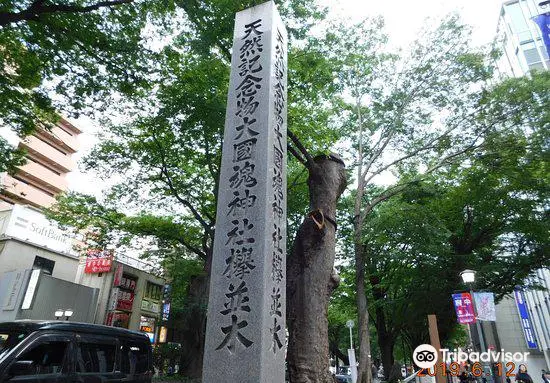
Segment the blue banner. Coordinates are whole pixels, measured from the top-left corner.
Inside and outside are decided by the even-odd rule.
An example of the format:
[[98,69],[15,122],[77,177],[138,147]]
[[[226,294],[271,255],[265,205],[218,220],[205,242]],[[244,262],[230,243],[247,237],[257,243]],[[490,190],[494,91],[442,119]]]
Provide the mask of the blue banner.
[[542,37],[548,54],[550,57],[550,13],[546,13],[533,17],[533,21],[535,21],[539,27],[541,31]]
[[525,298],[523,291],[516,289],[514,292],[515,299],[521,321],[524,334],[527,345],[529,349],[538,349],[536,338],[533,326],[531,322]]

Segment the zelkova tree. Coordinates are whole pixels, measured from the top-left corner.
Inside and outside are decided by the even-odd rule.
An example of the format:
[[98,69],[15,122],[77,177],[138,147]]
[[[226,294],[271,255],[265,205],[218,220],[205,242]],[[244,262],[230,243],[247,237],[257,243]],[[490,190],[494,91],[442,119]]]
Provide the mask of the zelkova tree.
[[[96,232],[96,245],[128,244],[132,238],[150,238],[160,250],[148,252],[156,256],[169,255],[169,259],[193,259],[203,264],[201,273],[187,276],[189,283],[185,305],[180,318],[182,349],[181,371],[188,376],[197,377],[201,375],[207,293],[214,233],[222,134],[229,72],[228,51],[235,11],[255,4],[251,2],[211,3],[202,6],[187,4],[184,8],[187,28],[159,53],[158,73],[146,98],[125,100],[117,123],[105,122],[100,143],[85,161],[85,168],[106,179],[111,179],[113,173],[123,174],[101,201],[85,195],[71,194],[62,197],[50,213],[62,223]],[[289,104],[290,151],[309,169],[310,189],[314,197],[311,207],[323,209],[314,216],[320,224],[315,235],[327,234],[322,244],[330,261],[323,265],[330,275],[326,281],[317,278],[325,290],[330,286],[334,248],[334,227],[329,224],[345,181],[342,162],[334,156],[312,157],[307,149],[325,151],[339,135],[330,129],[331,97],[338,87],[333,84],[334,66],[325,58],[318,39],[311,38],[289,48]],[[292,37],[291,41],[304,37],[304,28],[321,15],[315,8],[296,2],[279,4]],[[328,378],[328,349],[306,348],[310,339],[302,339],[295,344],[312,354],[310,360],[319,361],[315,368],[297,363],[296,381],[315,370]],[[300,191],[299,198],[290,198],[289,215],[298,223],[307,204],[307,194]],[[310,258],[312,252],[301,251],[307,238],[301,234],[295,257]],[[299,170],[290,175],[290,186],[300,188],[303,171]],[[310,311],[312,320],[327,323],[325,314]],[[320,189],[330,187],[331,198],[325,199]],[[212,29],[206,28],[203,22],[212,23]],[[291,162],[291,168],[298,169],[297,163]],[[308,216],[308,225],[316,222]],[[294,286],[304,283],[303,277]],[[170,266],[179,262],[169,261]]]
[[406,343],[410,356],[417,345],[429,341],[425,320],[428,314],[437,314],[441,343],[452,347],[458,328],[450,297],[457,289],[464,288],[458,273],[465,269],[478,270],[477,287],[494,292],[497,300],[512,292],[515,286],[524,285],[526,277],[549,262],[547,233],[548,229],[547,208],[550,195],[548,177],[543,176],[548,148],[541,142],[548,142],[547,120],[543,109],[550,106],[544,87],[550,77],[545,73],[533,73],[530,79],[511,79],[489,90],[483,99],[488,105],[486,119],[490,114],[491,120],[511,105],[504,99],[514,96],[514,118],[529,123],[529,128],[500,129],[487,134],[484,143],[465,163],[441,168],[425,180],[411,184],[407,190],[375,208],[364,227],[363,244],[368,260],[365,273],[369,283],[369,311],[377,331],[377,338],[385,371],[394,364],[395,346]]
[[[427,30],[420,39],[411,45],[409,53],[401,56],[385,53],[385,39],[376,28],[366,24],[350,29],[342,28],[335,39],[337,56],[343,67],[339,78],[354,100],[350,108],[349,119],[356,129],[352,139],[356,167],[356,184],[353,218],[357,296],[357,307],[359,318],[359,378],[361,383],[370,382],[370,351],[369,326],[366,271],[369,257],[365,252],[363,229],[373,210],[378,204],[407,189],[411,183],[452,162],[457,161],[482,143],[485,132],[491,129],[491,125],[484,125],[477,119],[484,106],[480,103],[485,84],[492,74],[487,64],[490,58],[487,54],[472,49],[469,42],[469,29],[455,17],[450,17],[434,30]],[[373,189],[373,184],[382,176],[407,171],[410,177],[401,177],[398,182],[383,188]],[[373,26],[381,23],[375,20]]]
[[[74,116],[82,113],[90,115],[104,111],[112,96],[121,95],[125,97],[138,96],[140,91],[151,85],[148,80],[158,69],[155,65],[156,55],[149,41],[158,38],[157,27],[167,31],[176,25],[168,16],[177,8],[171,0],[161,2],[121,0],[5,0],[0,2],[0,90],[0,124],[16,133],[20,137],[24,137],[38,128],[48,128],[59,119],[58,112]],[[4,139],[0,137],[0,171],[14,170],[14,166],[23,164],[22,152],[10,146]]]
[[[368,270],[372,265],[364,230],[377,206],[390,198],[408,190],[411,186],[440,169],[459,164],[489,143],[488,139],[494,132],[507,132],[537,123],[542,126],[548,113],[544,111],[547,97],[542,90],[545,82],[544,75],[533,75],[532,80],[520,79],[495,87],[490,87],[488,81],[492,76],[491,63],[494,58],[495,52],[484,53],[471,49],[469,43],[469,30],[453,16],[436,29],[425,33],[422,39],[412,45],[410,53],[402,58],[382,53],[374,54],[366,38],[341,30],[336,58],[341,60],[344,69],[340,72],[340,79],[356,102],[351,110],[350,121],[357,127],[353,142],[356,156],[357,172],[354,210],[352,215],[357,289],[357,307],[359,318],[360,344],[359,367],[361,382],[370,381],[370,359],[369,319],[367,298],[375,291],[376,280],[370,280]],[[399,178],[388,187],[374,187],[374,182],[382,176],[391,174]],[[377,335],[381,338],[391,336],[390,332],[380,327]],[[353,31],[362,31],[358,25]],[[515,86],[517,96],[513,98]]]

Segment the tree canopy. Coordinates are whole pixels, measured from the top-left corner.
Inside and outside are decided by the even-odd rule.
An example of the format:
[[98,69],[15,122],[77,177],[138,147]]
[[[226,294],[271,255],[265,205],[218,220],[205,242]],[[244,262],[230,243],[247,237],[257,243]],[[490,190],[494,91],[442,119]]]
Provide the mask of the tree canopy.
[[[289,193],[289,233],[294,233],[309,208],[305,151],[326,153],[337,144],[356,167],[355,186],[338,216],[340,235],[354,273],[342,266],[345,283],[329,312],[331,348],[342,343],[343,317],[359,314],[360,369],[367,372],[371,330],[375,331],[385,367],[392,365],[397,340],[413,345],[425,340],[425,314],[429,309],[442,317],[441,331],[450,340],[458,337],[448,295],[459,286],[458,271],[468,267],[477,269],[482,277],[478,287],[492,289],[500,298],[538,267],[548,263],[548,211],[549,73],[538,73],[494,83],[491,64],[496,52],[471,48],[468,29],[456,16],[427,31],[406,53],[389,50],[381,19],[368,20],[355,26],[336,21],[322,32],[310,30],[325,17],[327,12],[303,0],[290,0],[277,3],[290,32],[288,118],[291,142],[288,177]],[[200,374],[208,272],[211,258],[228,79],[233,14],[260,1],[155,2],[122,0],[103,1],[29,1],[16,3],[0,0],[0,79],[9,91],[0,97],[0,120],[21,135],[29,134],[38,123],[53,123],[58,110],[73,112],[103,111],[110,102],[109,115],[103,116],[99,143],[83,162],[85,170],[113,185],[99,199],[75,192],[61,196],[49,215],[65,225],[90,232],[89,246],[144,245],[144,256],[159,258],[170,277],[177,278],[184,345],[181,368],[192,376]],[[15,163],[16,159],[0,140],[0,157]],[[381,175],[388,175],[394,180],[381,186]],[[427,305],[423,298],[429,293],[434,299]],[[374,319],[370,329],[367,313]],[[358,307],[349,307],[354,297]],[[161,44],[158,36],[169,36]]]

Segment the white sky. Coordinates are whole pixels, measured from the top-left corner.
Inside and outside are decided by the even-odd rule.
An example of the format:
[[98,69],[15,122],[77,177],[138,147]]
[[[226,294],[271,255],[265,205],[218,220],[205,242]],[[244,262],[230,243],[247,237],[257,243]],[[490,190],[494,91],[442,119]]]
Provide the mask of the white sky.
[[504,0],[388,0],[370,0],[365,1],[355,0],[340,0],[336,1],[322,0],[322,4],[329,6],[331,10],[339,15],[350,18],[354,21],[359,21],[365,17],[382,15],[386,22],[386,29],[393,44],[404,47],[415,39],[426,18],[440,20],[451,12],[458,12],[466,23],[473,26],[473,38],[476,46],[490,42],[495,35],[499,11]]
[[[424,24],[427,17],[436,23],[451,12],[458,12],[464,21],[473,27],[473,44],[478,45],[488,44],[495,36],[498,17],[503,0],[419,0],[415,1],[401,0],[320,0],[321,4],[328,6],[332,15],[348,18],[355,22],[367,17],[382,15],[386,22],[386,31],[390,37],[390,44],[403,48],[416,39],[418,32]],[[85,132],[80,136],[81,148],[76,157],[77,161],[88,153],[97,141],[93,133],[99,129],[93,121],[85,117],[73,122]],[[69,188],[73,190],[93,194],[99,197],[101,184],[90,176],[83,174],[77,170],[68,175]]]

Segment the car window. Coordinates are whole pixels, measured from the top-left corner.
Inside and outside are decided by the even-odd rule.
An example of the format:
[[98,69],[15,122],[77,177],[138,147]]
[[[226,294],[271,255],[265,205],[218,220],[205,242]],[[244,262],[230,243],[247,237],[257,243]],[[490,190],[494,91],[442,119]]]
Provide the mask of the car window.
[[19,332],[7,331],[0,329],[0,359],[5,355],[24,339],[28,335],[25,333]]
[[149,345],[142,343],[125,340],[120,340],[119,359],[119,368],[122,373],[131,375],[144,373],[148,371],[149,367],[149,360],[148,362],[149,354]]
[[[67,372],[68,365],[66,356],[69,344],[69,341],[43,341],[27,350],[12,363],[11,376],[30,375],[36,375],[53,374]],[[25,368],[16,368],[15,364],[24,364]]]
[[79,342],[77,352],[76,371],[80,373],[108,373],[114,371],[115,352],[116,348],[115,344],[110,344],[86,342]]

